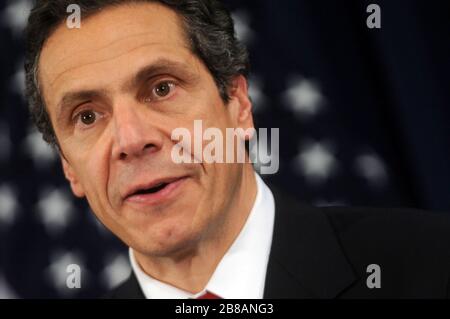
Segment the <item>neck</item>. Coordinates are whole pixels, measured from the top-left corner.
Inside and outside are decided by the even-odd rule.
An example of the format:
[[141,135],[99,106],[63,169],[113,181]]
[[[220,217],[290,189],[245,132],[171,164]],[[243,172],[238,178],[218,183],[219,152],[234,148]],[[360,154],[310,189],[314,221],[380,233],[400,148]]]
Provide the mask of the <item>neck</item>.
[[233,201],[228,210],[224,215],[224,219],[215,232],[218,235],[210,237],[197,243],[188,251],[176,256],[166,257],[156,259],[150,256],[144,255],[134,251],[134,255],[137,262],[143,270],[154,278],[183,290],[193,293],[199,292],[203,290],[220,262],[241,231],[245,224],[250,213],[256,198],[257,187],[254,170],[250,163],[244,164],[244,166],[241,180]]

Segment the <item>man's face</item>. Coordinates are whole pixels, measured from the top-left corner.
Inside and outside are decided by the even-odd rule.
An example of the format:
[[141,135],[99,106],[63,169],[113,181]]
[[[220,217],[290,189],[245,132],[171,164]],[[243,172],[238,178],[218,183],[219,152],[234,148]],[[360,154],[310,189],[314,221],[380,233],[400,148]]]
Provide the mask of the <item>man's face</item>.
[[[40,58],[39,77],[46,105],[63,155],[64,171],[76,196],[86,196],[93,211],[108,228],[130,246],[142,253],[164,255],[177,251],[217,231],[236,196],[243,168],[243,164],[175,164],[171,158],[171,149],[178,142],[170,140],[174,128],[184,127],[193,132],[193,120],[203,120],[203,127],[217,127],[225,133],[225,127],[252,127],[250,104],[246,97],[247,89],[244,81],[240,78],[228,104],[224,105],[214,80],[205,66],[191,51],[184,34],[179,16],[171,10],[158,4],[142,3],[107,8],[83,21],[80,29],[67,29],[65,23],[58,27],[45,44]],[[161,191],[155,188],[161,181],[165,182]]]

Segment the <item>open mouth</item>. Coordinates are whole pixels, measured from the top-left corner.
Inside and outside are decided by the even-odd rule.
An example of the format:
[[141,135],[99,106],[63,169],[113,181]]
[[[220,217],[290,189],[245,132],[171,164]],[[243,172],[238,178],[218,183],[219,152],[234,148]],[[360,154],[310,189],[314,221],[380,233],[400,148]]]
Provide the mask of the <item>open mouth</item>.
[[151,204],[156,203],[169,198],[174,191],[183,181],[187,177],[166,178],[157,180],[150,183],[137,186],[129,191],[127,196],[124,197],[126,201],[142,203]]
[[139,195],[152,194],[157,192],[165,188],[169,183],[159,183],[159,184],[153,187],[148,188],[146,189],[142,189],[137,191],[130,196],[136,195]]

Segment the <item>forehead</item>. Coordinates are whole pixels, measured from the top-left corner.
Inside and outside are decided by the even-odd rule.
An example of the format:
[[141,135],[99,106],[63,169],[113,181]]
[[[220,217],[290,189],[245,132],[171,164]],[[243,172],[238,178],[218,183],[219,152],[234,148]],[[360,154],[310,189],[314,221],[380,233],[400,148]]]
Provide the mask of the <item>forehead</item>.
[[[67,29],[65,22],[59,26],[46,42],[41,53],[39,69],[39,76],[43,92],[50,92],[53,97],[64,87],[82,78],[84,80],[89,78],[89,74],[94,75],[98,80],[99,73],[93,72],[119,65],[127,60],[131,63],[142,57],[143,53],[148,58],[154,55],[162,54],[183,60],[187,58],[189,48],[184,35],[180,17],[172,10],[157,3],[134,3],[105,8],[101,12],[81,20],[81,29]],[[49,94],[44,94],[46,101]],[[109,70],[114,73],[118,70]]]

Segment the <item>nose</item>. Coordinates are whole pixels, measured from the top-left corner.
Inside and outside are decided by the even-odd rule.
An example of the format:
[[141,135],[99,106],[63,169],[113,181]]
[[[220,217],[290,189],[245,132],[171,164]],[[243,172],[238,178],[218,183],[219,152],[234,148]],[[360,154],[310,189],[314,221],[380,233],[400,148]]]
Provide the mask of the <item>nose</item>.
[[116,108],[113,117],[113,130],[114,140],[112,152],[113,152],[113,157],[123,161],[142,156],[144,154],[155,152],[161,148],[162,142],[161,134],[150,122],[144,114],[139,114],[137,108],[140,106],[125,105]]

